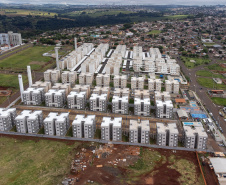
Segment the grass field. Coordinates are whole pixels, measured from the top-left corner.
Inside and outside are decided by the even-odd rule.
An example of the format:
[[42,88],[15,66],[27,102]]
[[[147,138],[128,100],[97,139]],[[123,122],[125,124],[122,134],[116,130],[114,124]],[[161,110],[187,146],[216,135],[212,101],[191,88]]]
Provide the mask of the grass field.
[[2,185],[37,184],[41,185],[48,184],[61,184],[61,181],[66,174],[69,173],[70,167],[70,163],[73,157],[74,152],[71,151],[79,145],[79,142],[72,145],[68,145],[64,143],[60,142],[43,140],[37,142],[29,140],[23,141],[14,139],[6,138],[0,138],[0,167],[0,184]]
[[188,17],[190,15],[173,15],[169,16],[164,16],[165,20],[166,18],[169,19],[183,19]]
[[204,43],[202,44],[208,47],[210,47],[216,44],[214,43]]
[[54,46],[33,46],[35,47],[31,47],[11,56],[0,61],[0,68],[3,69],[22,70],[26,69],[27,65],[30,65],[32,70],[39,70],[47,62],[52,58],[48,57],[43,57],[42,54],[49,51],[54,49]]
[[18,15],[18,16],[25,15],[40,16],[52,17],[58,14],[49,12],[41,11],[33,10],[17,9],[1,9],[0,12],[1,15],[13,16]]
[[[0,74],[0,86],[5,87],[9,87],[19,89],[18,75],[1,74]],[[24,84],[27,84],[28,82],[27,76],[22,75],[24,76],[22,76]]]
[[226,106],[226,98],[212,97],[211,99],[215,104],[223,106]]
[[225,78],[220,74],[214,74],[210,71],[202,70],[198,71],[196,73],[197,76],[209,77],[218,78]]
[[150,35],[153,35],[151,34],[157,35],[161,33],[161,31],[159,30],[153,30],[147,33]]
[[219,64],[211,64],[213,65],[209,65],[208,68],[208,69],[213,70],[222,71],[226,71],[226,68],[222,68]]
[[[193,68],[200,65],[209,63],[211,61],[209,59],[199,58],[195,58],[185,57],[181,57],[181,60],[184,61],[186,67],[189,68]],[[195,60],[197,62],[194,63],[190,62],[191,60]]]
[[226,90],[226,85],[222,84],[217,84],[210,78],[204,78],[198,77],[200,78],[197,78],[198,83],[202,86],[208,88],[212,88],[210,89],[215,88],[219,90]]

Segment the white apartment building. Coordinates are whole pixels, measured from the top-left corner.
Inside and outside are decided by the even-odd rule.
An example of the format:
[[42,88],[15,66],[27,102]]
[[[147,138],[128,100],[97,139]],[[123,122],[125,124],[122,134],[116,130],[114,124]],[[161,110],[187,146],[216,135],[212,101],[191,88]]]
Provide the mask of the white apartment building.
[[15,121],[17,132],[24,133],[38,133],[43,124],[43,116],[42,111],[36,111],[32,112],[31,110],[23,110],[15,119]]
[[127,77],[128,76],[124,75],[119,76],[121,75],[118,75],[114,76],[114,88],[126,88],[127,86]]
[[87,117],[84,116],[86,115],[76,115],[76,116],[73,122],[72,123],[72,127],[73,137],[80,138],[94,138],[95,133],[96,129],[96,122],[95,120],[96,116],[94,115],[87,115]]
[[144,63],[144,70],[149,72],[154,73],[156,70],[156,65],[154,61],[155,60],[145,60]]
[[46,135],[50,135],[65,136],[70,126],[69,119],[69,113],[61,113],[59,116],[58,113],[52,112],[50,112],[48,116],[44,119],[44,131]]
[[47,82],[57,83],[60,79],[61,78],[61,74],[60,70],[50,69],[48,69],[48,70],[44,72],[44,81]]
[[13,127],[15,124],[15,119],[17,115],[16,110],[15,108],[6,109],[2,108],[0,108],[0,131],[10,131]]
[[107,94],[107,98],[109,98],[110,92],[110,87],[103,87],[95,86],[95,88],[93,90],[93,94],[100,94],[98,95],[103,94]]
[[204,150],[206,149],[207,145],[208,136],[203,127],[202,124],[200,124],[197,126],[187,126],[183,124],[184,132],[184,145],[186,148],[190,148],[195,149],[193,148]]
[[115,96],[114,94],[112,101],[112,112],[115,113],[124,114],[128,114],[128,108],[129,110],[128,104],[129,106],[128,96]]
[[38,89],[39,88],[43,88],[45,93],[49,91],[50,88],[51,90],[51,86],[52,88],[51,82],[47,82],[37,81],[33,84],[32,84],[31,88]]
[[86,103],[86,92],[79,92],[71,91],[69,95],[67,97],[68,108],[71,109],[78,109],[80,110],[85,109]]
[[115,88],[114,91],[114,95],[117,96],[129,96],[130,94],[130,89],[128,88]]
[[149,78],[148,81],[148,88],[150,92],[157,91],[161,92],[162,84],[162,83],[161,79],[153,79]]
[[167,101],[171,100],[171,98],[170,93],[165,91],[163,92],[156,91],[155,94],[154,99],[155,97],[155,101],[158,101],[156,100],[161,101]]
[[133,90],[137,89],[142,90],[144,89],[144,78],[142,77],[132,77],[131,80],[131,89]]
[[90,98],[90,109],[91,111],[95,111],[106,112],[107,111],[107,107],[108,95],[106,94],[92,94]]
[[110,75],[108,74],[98,74],[96,77],[96,85],[102,87],[103,86],[104,87],[108,87],[110,83]]
[[150,48],[149,51],[151,57],[155,59],[158,58],[162,58],[162,56],[160,52],[159,48]]
[[45,102],[46,106],[51,107],[63,107],[66,101],[66,94],[65,90],[58,90],[50,89],[45,95]]
[[173,104],[171,100],[166,101],[162,101],[156,100],[156,117],[159,118],[167,118],[171,119],[173,116]]
[[90,85],[75,85],[72,89],[72,91],[80,93],[78,92],[86,92],[86,98],[87,100],[90,96]]
[[143,115],[141,116],[149,116],[150,114],[150,98],[134,98],[134,114],[139,116]]
[[167,123],[169,124],[161,123],[156,123],[156,144],[162,146],[166,146],[177,147],[178,145],[178,136],[179,134],[176,123]]
[[145,69],[142,59],[138,60],[134,60],[133,63],[133,68],[134,72],[140,72],[145,70]]
[[166,63],[162,63],[158,62],[160,63],[156,63],[157,72],[163,74],[168,74],[168,67]]
[[134,143],[140,143],[149,144],[150,142],[150,129],[149,120],[130,120],[129,131],[129,142]]
[[10,47],[20,45],[22,44],[22,40],[21,35],[20,33],[13,33],[12,31],[8,31],[8,33],[0,33],[0,46],[3,45],[9,45]]
[[63,83],[65,84],[61,83],[55,83],[54,86],[53,85],[51,89],[54,90],[65,90],[66,96],[70,93],[71,89],[71,84],[69,83]]
[[121,60],[120,62],[117,62],[109,60],[105,67],[104,72],[105,70],[106,74],[115,75],[119,75],[120,71]]
[[23,98],[23,103],[26,105],[41,105],[41,103],[45,100],[45,96],[44,93],[45,93],[43,88],[36,88],[38,89],[33,88],[29,88],[25,90],[25,92],[24,90],[22,94]]
[[94,77],[93,73],[81,73],[79,76],[79,84],[82,85],[92,85]]
[[77,72],[73,71],[72,72],[68,71],[63,71],[61,75],[61,80],[63,84],[66,83],[75,84],[77,79]]
[[169,81],[171,80],[166,80],[165,83],[165,91],[175,94],[179,94],[179,82],[176,80]]
[[180,66],[177,64],[168,64],[168,69],[170,70],[167,72],[171,74],[169,75],[179,76],[180,74]]
[[113,119],[112,119],[109,117],[103,117],[103,119],[101,125],[101,138],[102,140],[113,141],[121,141],[122,139],[122,117],[116,117]]
[[146,98],[150,98],[149,91],[147,90],[135,90],[135,91],[134,95],[135,93],[134,97],[137,98],[145,99]]

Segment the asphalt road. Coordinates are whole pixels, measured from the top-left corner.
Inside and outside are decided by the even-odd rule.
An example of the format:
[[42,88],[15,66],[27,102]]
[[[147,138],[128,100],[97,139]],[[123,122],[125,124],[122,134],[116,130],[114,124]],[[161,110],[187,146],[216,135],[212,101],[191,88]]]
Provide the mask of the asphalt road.
[[[197,79],[196,72],[200,70],[204,69],[205,65],[198,66],[192,69],[188,69],[182,61],[178,58],[177,59],[179,64],[182,70],[185,75],[190,77],[191,80],[190,85],[190,90],[193,90],[197,94],[201,101],[204,106],[213,114],[214,118],[218,121],[224,132],[224,136],[226,137],[226,123],[223,118],[219,115],[219,111],[222,107],[214,104],[207,94],[207,91],[210,89],[201,86],[197,81]],[[217,63],[216,60],[212,59],[211,60],[213,61],[208,64],[209,65],[216,63]]]

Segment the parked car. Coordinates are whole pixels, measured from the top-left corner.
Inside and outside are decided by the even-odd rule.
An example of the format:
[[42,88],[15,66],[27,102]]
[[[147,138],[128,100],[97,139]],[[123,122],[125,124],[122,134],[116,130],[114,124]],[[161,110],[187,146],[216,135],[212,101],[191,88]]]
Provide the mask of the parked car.
[[219,110],[219,114],[222,118],[223,116],[223,115]]
[[225,146],[222,142],[222,144],[218,144],[218,146],[224,147]]

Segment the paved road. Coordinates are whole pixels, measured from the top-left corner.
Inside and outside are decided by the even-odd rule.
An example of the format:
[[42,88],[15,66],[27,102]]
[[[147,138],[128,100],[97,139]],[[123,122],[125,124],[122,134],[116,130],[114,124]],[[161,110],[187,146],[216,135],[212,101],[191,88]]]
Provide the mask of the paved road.
[[76,141],[84,141],[93,142],[97,142],[105,144],[118,144],[127,145],[140,146],[152,148],[157,148],[173,150],[194,151],[193,152],[197,151],[214,152],[214,151],[209,150],[205,150],[193,149],[181,147],[176,147],[162,146],[151,144],[134,143],[126,142],[106,141],[105,140],[97,139],[78,138],[66,136],[53,136],[41,134],[31,134],[27,133],[9,132],[4,132],[0,131],[0,135],[11,136],[31,137],[38,138],[54,139],[59,140]]
[[[203,67],[207,65],[202,65],[192,69],[188,69],[183,62],[179,59],[178,58],[178,62],[182,70],[185,75],[190,77],[191,80],[190,85],[190,89],[194,91],[198,96],[203,104],[209,111],[213,113],[214,118],[217,120],[219,120],[220,125],[222,128],[224,132],[224,136],[226,137],[226,126],[225,122],[223,118],[219,116],[219,111],[221,107],[214,104],[207,94],[208,88],[203,88],[205,87],[200,86],[197,80],[196,72],[205,68]],[[213,59],[213,60],[209,65],[216,63],[217,63],[216,60]]]

